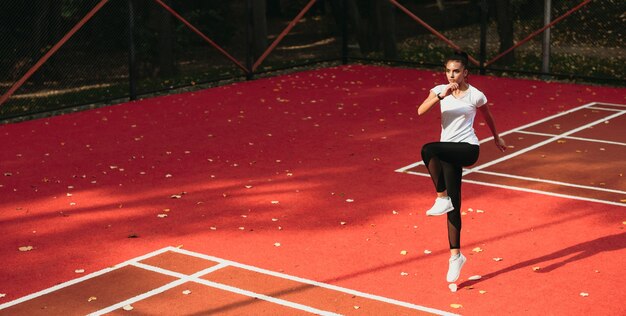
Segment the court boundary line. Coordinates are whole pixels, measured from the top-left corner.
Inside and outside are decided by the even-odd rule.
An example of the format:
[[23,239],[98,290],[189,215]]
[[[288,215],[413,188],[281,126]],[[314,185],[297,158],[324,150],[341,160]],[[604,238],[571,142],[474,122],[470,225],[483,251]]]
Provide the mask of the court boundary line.
[[2,304],[0,304],[0,310],[22,303],[27,301],[53,292],[78,283],[88,280],[118,269],[128,266],[131,262],[144,260],[166,252],[169,250],[163,247],[163,249],[159,249],[129,260],[123,262],[107,268],[102,269],[78,278],[67,281],[45,289],[16,299]]
[[131,263],[132,266],[159,274],[167,275],[178,279],[156,289],[141,294],[129,299],[122,301],[89,314],[89,316],[99,316],[120,309],[127,305],[132,304],[156,295],[161,294],[168,290],[189,282],[197,283],[206,286],[228,292],[237,294],[248,297],[253,298],[315,314],[327,316],[338,316],[338,314],[297,303],[238,288],[224,284],[201,279],[200,277],[230,266],[226,263],[219,263],[215,266],[199,271],[191,275],[189,275],[142,263],[141,262]]
[[[615,142],[581,138],[569,136],[587,128],[622,115],[626,114],[626,105],[601,102],[591,102],[544,118],[501,133],[502,136],[517,133],[534,134],[540,136],[551,137],[548,139],[537,143],[531,146],[473,168],[464,169],[463,175],[474,173],[493,173],[483,171],[482,169],[512,158],[563,138],[590,141],[596,141],[609,144],[622,145],[626,144]],[[528,132],[523,130],[556,118],[598,105],[602,104],[613,106],[624,107],[624,110],[595,108],[598,110],[615,111],[615,113],[565,132],[559,135],[539,135],[543,133]],[[463,178],[462,181],[469,183],[513,190],[579,200],[619,206],[626,207],[624,203],[596,199],[559,193],[499,184],[467,179]],[[395,172],[421,176],[430,177],[427,173],[416,172],[408,170],[424,164],[423,161],[419,161],[395,170]],[[548,183],[556,181],[544,179],[540,179],[525,177],[523,180]],[[594,188],[593,190],[615,193],[623,193],[622,191],[614,192],[610,189]],[[498,176],[515,178],[520,176],[495,173],[494,176]],[[480,144],[493,140],[493,136],[480,140]],[[562,184],[560,185],[576,187],[580,185],[575,184]]]
[[[550,120],[556,118],[587,108],[594,105],[598,104],[598,102],[591,102],[571,109],[566,111],[560,112],[551,116],[546,117],[529,123],[512,129],[504,132],[500,133],[500,136],[508,135],[519,131],[542,123]],[[399,168],[394,172],[404,173],[408,170],[418,166],[424,164],[423,161],[419,161],[404,167]],[[494,139],[494,137],[490,136],[479,141],[479,145],[485,143]]]
[[479,170],[474,172],[498,177],[512,178],[515,179],[528,181],[544,183],[558,185],[567,187],[571,187],[604,192],[622,194],[626,195],[626,191],[604,188],[595,187],[563,182],[552,180],[544,179],[522,176],[515,175],[496,172],[481,170]]
[[[306,311],[316,310],[312,313],[320,313],[324,315],[340,315],[316,309],[312,307],[260,294],[219,283],[201,279],[199,277],[226,267],[234,267],[314,286],[382,302],[438,315],[453,316],[459,316],[457,314],[381,296],[303,278],[269,270],[187,250],[172,246],[168,246],[128,260],[118,264],[54,286],[16,299],[0,305],[0,310],[31,300],[56,291],[128,266],[136,267],[179,278],[159,287],[91,313],[89,315],[101,315],[118,309],[124,306],[161,293],[187,282],[194,282],[242,295],[259,298],[277,304],[290,307],[301,306],[312,310],[298,309]],[[169,251],[215,262],[218,264],[190,275],[187,275],[142,263],[140,261],[160,255]],[[287,305],[276,302],[284,301]]]
[[282,273],[269,270],[248,265],[195,252],[183,249],[176,248],[171,250],[178,253],[185,254],[207,260],[226,263],[234,267],[240,268],[289,280],[316,286],[361,297],[366,298],[413,309],[440,315],[458,315],[456,314],[415,304],[380,296],[342,287],[303,278]]
[[520,150],[510,154],[491,161],[475,167],[469,169],[465,172],[463,172],[463,175],[471,174],[472,172],[483,169],[518,156],[538,148],[554,142],[558,140],[581,131],[588,128],[602,123],[606,121],[620,116],[626,114],[626,110],[624,110],[619,112],[591,122],[568,131],[551,138],[544,140],[533,145]]
[[[617,206],[626,207],[626,204],[623,203],[610,201],[591,198],[584,197],[565,194],[534,189],[518,187],[507,185],[478,181],[479,180],[462,179],[462,182],[493,187],[512,190],[545,195],[575,200],[579,200]],[[430,177],[430,175],[423,173],[411,171],[406,171],[405,174],[415,175],[425,177]]]
[[[566,139],[582,141],[600,143],[616,145],[621,146],[626,146],[626,143],[612,141],[596,139],[571,136],[567,136],[562,138]],[[525,131],[519,131],[516,133],[524,134],[540,136],[547,137],[551,137],[558,136],[555,134],[541,133],[537,132]]]

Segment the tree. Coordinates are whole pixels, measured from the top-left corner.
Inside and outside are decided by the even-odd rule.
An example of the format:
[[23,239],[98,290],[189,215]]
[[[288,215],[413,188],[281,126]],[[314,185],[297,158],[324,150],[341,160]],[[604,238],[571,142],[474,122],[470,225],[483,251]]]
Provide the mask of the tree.
[[[495,15],[500,42],[499,51],[501,53],[505,51],[514,45],[514,37],[513,12],[511,2],[510,0],[491,0],[491,8],[495,10]],[[515,55],[513,50],[502,58],[499,60],[503,63],[515,63]]]

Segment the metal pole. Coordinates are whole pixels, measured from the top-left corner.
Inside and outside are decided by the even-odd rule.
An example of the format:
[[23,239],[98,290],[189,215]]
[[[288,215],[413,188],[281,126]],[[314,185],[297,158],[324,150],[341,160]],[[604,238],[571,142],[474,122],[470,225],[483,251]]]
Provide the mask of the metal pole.
[[349,43],[348,35],[348,25],[347,18],[348,20],[347,0],[341,0],[341,16],[342,22],[341,20],[342,43],[342,64],[344,65],[348,64],[348,41]]
[[[550,28],[548,28],[543,32],[542,49],[542,65],[541,72],[545,74],[549,73],[550,69],[550,44],[551,40],[550,33]],[[544,0],[544,26],[551,24],[551,0]],[[544,79],[547,79],[547,76],[544,76]]]
[[252,0],[246,0],[246,50],[245,48],[246,54],[246,69],[247,67],[246,76],[246,80],[252,80],[254,71],[253,66],[254,62],[253,60],[254,58],[252,48],[253,50],[253,7]]
[[134,13],[133,0],[128,0],[129,19],[128,21],[129,25],[128,29],[129,51],[128,50],[129,62],[129,94],[130,100],[137,100],[136,81],[137,68],[136,65],[136,54],[134,37],[135,27],[135,17]]
[[487,44],[487,39],[488,17],[488,5],[487,0],[481,0],[479,5],[480,9],[480,47],[479,60],[480,74],[484,76],[486,72],[485,69],[486,56]]

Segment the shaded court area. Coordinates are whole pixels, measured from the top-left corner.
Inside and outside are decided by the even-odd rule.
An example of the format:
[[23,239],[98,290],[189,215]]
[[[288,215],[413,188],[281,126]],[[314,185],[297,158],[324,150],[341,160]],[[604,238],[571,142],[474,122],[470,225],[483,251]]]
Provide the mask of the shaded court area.
[[[445,278],[449,253],[444,219],[424,216],[434,197],[431,179],[394,172],[419,160],[421,144],[439,139],[439,116],[435,111],[418,118],[415,111],[430,89],[445,80],[443,73],[408,69],[355,65],[307,71],[183,94],[148,99],[78,113],[0,126],[0,140],[6,149],[0,152],[0,223],[4,240],[0,245],[4,265],[0,272],[0,304],[8,304],[25,296],[75,280],[166,247],[211,256],[273,272],[445,312],[468,315],[503,314],[619,314],[625,312],[616,290],[624,266],[626,213],[619,196],[588,196],[587,200],[571,198],[572,191],[558,196],[468,182],[463,185],[463,217],[462,250],[468,258],[455,293],[449,290]],[[556,174],[555,164],[567,171],[555,181],[624,192],[621,166],[595,162],[600,158],[624,156],[621,116],[606,118],[623,110],[619,104],[626,104],[624,89],[471,75],[471,84],[486,92],[500,131],[514,131],[504,137],[513,148],[497,157],[491,142],[482,143],[480,166],[559,136],[554,141],[515,157],[509,161],[530,166],[520,177],[535,178]],[[218,300],[203,300],[222,290],[194,283],[187,288],[181,284],[131,305],[137,310],[113,310],[120,314],[158,314],[168,306],[202,307],[202,311],[238,306],[259,312],[292,307],[266,303],[244,304],[248,299],[231,293]],[[114,270],[106,283],[119,284],[127,299],[216,266],[206,261],[184,257],[185,270],[154,258]],[[195,278],[239,288],[252,271],[225,267]],[[265,295],[280,293],[279,299],[294,300],[291,280],[274,283],[269,276],[245,290]],[[120,303],[104,294],[90,294],[87,287],[79,297],[67,295],[99,310]],[[511,165],[500,171],[496,164],[466,175],[468,180],[499,184],[484,172],[513,174]],[[369,314],[368,303],[353,304],[348,293],[349,312]],[[475,125],[479,138],[486,139],[490,133],[479,118]],[[562,135],[597,120],[607,120],[588,128]],[[145,275],[152,283],[127,282]],[[157,267],[174,273],[156,273],[145,266]],[[327,293],[312,294],[327,303]],[[588,199],[612,199],[613,205]],[[563,162],[575,156],[570,170]],[[10,308],[28,308],[27,301]],[[567,112],[553,120],[539,121]],[[76,315],[92,311],[77,309]]]

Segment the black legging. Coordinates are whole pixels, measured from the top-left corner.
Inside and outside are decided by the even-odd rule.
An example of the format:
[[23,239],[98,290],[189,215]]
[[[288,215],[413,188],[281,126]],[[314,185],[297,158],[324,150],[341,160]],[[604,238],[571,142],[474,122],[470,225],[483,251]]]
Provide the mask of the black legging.
[[430,174],[437,192],[439,193],[447,190],[447,194],[451,199],[454,210],[447,213],[447,220],[448,234],[450,249],[460,249],[461,213],[461,196],[462,168],[473,164],[477,161],[479,154],[479,146],[467,143],[445,142],[436,142],[425,144],[422,148],[422,158]]

